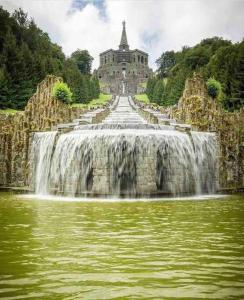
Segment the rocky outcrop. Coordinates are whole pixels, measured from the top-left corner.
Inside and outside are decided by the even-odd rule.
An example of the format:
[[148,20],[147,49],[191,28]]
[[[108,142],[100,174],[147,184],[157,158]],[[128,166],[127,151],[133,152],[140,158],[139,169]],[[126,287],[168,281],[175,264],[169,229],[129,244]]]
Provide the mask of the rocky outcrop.
[[220,104],[208,95],[204,80],[200,75],[196,74],[192,78],[187,80],[183,94],[179,102],[177,107],[172,107],[168,112],[171,118],[174,118],[181,122],[189,124],[196,130],[205,131],[216,131],[219,139],[220,149],[220,164],[219,169],[220,185],[222,189],[236,189],[244,187],[244,111],[243,107],[239,112],[230,112],[224,111]]
[[58,81],[62,81],[62,79],[51,75],[49,75],[38,85],[36,93],[32,96],[28,102],[24,112],[18,113],[14,115],[8,115],[0,114],[0,186],[24,186],[27,184],[28,172],[28,161],[29,141],[32,131],[43,131],[50,130],[55,124],[69,122],[85,111],[85,110],[75,108],[75,109],[64,103],[55,99],[52,95],[52,91],[54,84]]

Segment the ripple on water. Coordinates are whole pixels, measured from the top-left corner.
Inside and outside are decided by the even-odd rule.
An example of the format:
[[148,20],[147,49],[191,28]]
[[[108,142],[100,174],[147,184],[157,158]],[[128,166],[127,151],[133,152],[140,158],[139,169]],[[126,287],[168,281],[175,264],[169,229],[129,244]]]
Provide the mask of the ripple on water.
[[244,200],[242,196],[227,197],[213,200],[199,201],[192,200],[184,201],[125,202],[59,201],[45,201],[41,200],[27,201],[5,194],[0,195],[0,239],[1,243],[0,254],[0,298],[7,299],[155,299],[244,299]]

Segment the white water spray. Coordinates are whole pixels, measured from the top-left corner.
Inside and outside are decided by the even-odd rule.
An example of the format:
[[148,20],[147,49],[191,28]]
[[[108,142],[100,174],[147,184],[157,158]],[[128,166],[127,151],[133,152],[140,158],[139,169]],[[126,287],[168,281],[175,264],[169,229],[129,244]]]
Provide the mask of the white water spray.
[[56,140],[56,132],[36,133],[32,145],[32,169],[34,174],[35,192],[39,194],[59,194],[72,196],[83,195],[99,195],[124,196],[169,195],[177,196],[187,194],[214,193],[218,187],[218,158],[216,137],[214,133],[191,132],[187,133],[176,131],[170,126],[147,124],[129,104],[127,97],[121,97],[115,110],[104,120],[103,124],[79,126],[69,133],[61,134]]

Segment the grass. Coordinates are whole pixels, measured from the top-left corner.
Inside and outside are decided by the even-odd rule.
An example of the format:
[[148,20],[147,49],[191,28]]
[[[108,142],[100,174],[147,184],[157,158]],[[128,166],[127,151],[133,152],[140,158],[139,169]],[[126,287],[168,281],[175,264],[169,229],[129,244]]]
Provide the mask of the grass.
[[139,84],[141,87],[146,88],[147,86],[147,82],[143,82]]
[[11,115],[16,114],[18,112],[23,112],[18,110],[12,109],[0,109],[0,113],[2,114]]
[[112,99],[112,95],[108,94],[106,94],[100,93],[99,97],[98,99],[94,99],[90,101],[90,102],[86,104],[82,103],[75,103],[71,105],[72,107],[81,108],[87,109],[105,105]]
[[160,107],[161,106],[155,103],[149,101],[151,100],[149,100],[147,95],[145,94],[138,94],[134,96],[136,97],[135,98],[136,100],[141,102],[145,104],[150,104],[150,106],[156,108]]
[[150,102],[147,95],[145,94],[137,94],[136,96],[135,94],[135,99],[146,104],[150,104]]

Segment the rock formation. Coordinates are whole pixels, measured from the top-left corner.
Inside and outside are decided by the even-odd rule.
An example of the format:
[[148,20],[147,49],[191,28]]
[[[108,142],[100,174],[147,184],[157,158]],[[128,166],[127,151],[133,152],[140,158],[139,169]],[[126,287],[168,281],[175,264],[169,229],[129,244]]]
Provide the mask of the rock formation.
[[180,99],[177,107],[171,108],[169,113],[171,117],[191,125],[197,130],[204,131],[215,131],[218,135],[220,146],[220,164],[219,168],[220,172],[220,185],[222,189],[236,189],[244,187],[244,111],[243,107],[239,112],[228,112],[223,109],[218,102],[208,95],[204,80],[199,74],[194,74],[193,78],[186,81],[185,87],[183,95]]
[[80,114],[81,110],[77,109],[73,109],[68,105],[52,97],[52,91],[54,84],[58,81],[62,81],[62,79],[51,75],[49,75],[38,85],[36,93],[31,97],[24,111],[11,115],[0,114],[0,185],[5,186],[24,186],[27,184],[28,172],[28,160],[29,140],[33,131],[42,131],[49,130],[56,124],[69,121]]

